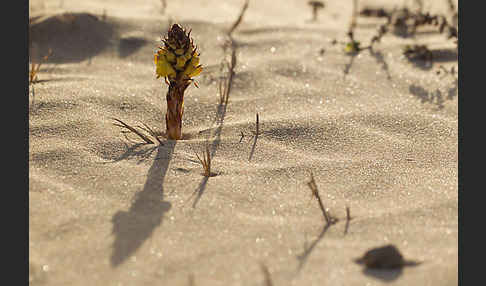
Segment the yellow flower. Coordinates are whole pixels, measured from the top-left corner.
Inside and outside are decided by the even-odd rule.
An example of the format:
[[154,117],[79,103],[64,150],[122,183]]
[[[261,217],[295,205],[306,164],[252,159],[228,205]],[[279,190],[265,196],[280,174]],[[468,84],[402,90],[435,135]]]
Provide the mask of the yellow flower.
[[188,77],[191,78],[197,76],[202,72],[203,68],[201,65],[197,66],[190,65],[184,70],[184,74]]
[[345,47],[344,49],[345,53],[351,54],[356,53],[360,50],[360,43],[356,41],[352,41],[354,42],[348,42]]
[[177,61],[175,66],[176,70],[181,70],[183,69],[185,65],[187,60],[186,59],[184,56],[179,56],[178,58],[177,56]]
[[201,65],[199,65],[199,55],[196,51],[198,47],[194,47],[192,40],[189,36],[189,34],[178,25],[174,24],[169,30],[168,35],[163,41],[164,45],[160,47],[155,56],[156,72],[157,78],[162,77],[167,77],[170,82],[176,79],[187,80],[191,80],[191,78],[200,74],[203,69]]
[[175,71],[167,60],[163,52],[158,52],[154,57],[154,61],[156,65],[156,72],[157,78],[162,77],[168,77],[175,76],[176,72]]
[[166,51],[166,56],[167,60],[171,63],[174,63],[176,58],[175,54],[169,51]]

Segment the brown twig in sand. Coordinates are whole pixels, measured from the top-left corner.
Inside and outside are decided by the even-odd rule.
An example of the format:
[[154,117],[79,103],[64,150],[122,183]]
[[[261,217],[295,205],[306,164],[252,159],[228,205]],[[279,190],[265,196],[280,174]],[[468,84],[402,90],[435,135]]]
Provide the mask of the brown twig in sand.
[[133,127],[116,118],[111,118],[114,120],[120,123],[121,124],[118,124],[114,123],[113,125],[127,129],[133,133],[134,133],[137,135],[148,144],[154,144],[154,142],[148,138],[148,137],[141,133]]
[[145,123],[141,123],[145,126],[144,127],[138,126],[140,128],[144,130],[150,134],[152,136],[158,141],[160,145],[164,145],[162,141],[158,138],[159,133],[155,131],[147,125]]
[[304,265],[308,257],[314,248],[317,244],[324,236],[328,229],[339,221],[339,219],[332,216],[326,210],[323,204],[315,181],[312,172],[310,172],[311,180],[307,184],[312,191],[312,195],[316,198],[318,202],[326,222],[323,228],[317,238],[311,243],[309,247],[305,247],[303,254],[297,256],[300,262],[297,270],[300,271]]
[[42,64],[43,63],[47,61],[50,55],[51,56],[52,55],[52,51],[50,48],[48,51],[48,54],[43,57],[41,62],[37,63],[35,62],[35,58],[33,57],[31,57],[31,69],[29,73],[29,84],[35,84],[37,81],[38,77],[38,73]]
[[350,220],[351,222],[352,218],[350,215],[350,210],[348,206],[346,206],[346,222],[345,226],[344,235],[346,235],[348,231]]
[[260,114],[256,113],[256,130],[254,133],[252,130],[252,132],[254,135],[254,139],[255,139],[253,144],[252,147],[249,158],[249,161],[251,161],[251,159],[254,153],[258,137],[260,134],[259,128],[260,130],[259,123],[259,115]]
[[209,177],[213,176],[213,173],[211,173],[211,158],[210,154],[209,147],[207,144],[206,147],[205,151],[202,155],[203,158],[201,159],[199,155],[195,152],[194,152],[196,156],[203,168],[204,171],[202,176]]
[[241,135],[241,137],[239,141],[240,144],[241,142],[245,136],[246,135],[242,132],[244,131],[240,131]]
[[321,210],[326,222],[326,225],[330,225],[334,224],[338,222],[338,218],[332,217],[325,208],[321,199],[314,177],[312,172],[310,172],[311,179],[307,184],[311,190],[312,191],[312,195],[315,197],[319,204]]
[[249,1],[250,0],[246,0],[240,12],[240,14],[236,21],[234,23],[228,31],[227,34],[230,38],[233,32],[241,22],[246,11],[248,7]]
[[[220,66],[221,76],[219,83],[219,87],[218,91],[219,91],[220,106],[227,105],[229,98],[229,94],[231,90],[233,79],[234,73],[235,75],[234,69],[236,65],[236,51],[233,45],[232,40],[230,44],[231,46],[231,60],[229,61],[224,58],[221,62]],[[227,71],[227,76],[224,76],[224,69],[226,65]]]
[[256,113],[256,126],[255,124],[256,131],[252,132],[254,131],[251,132],[255,135],[253,136],[257,136],[261,134],[259,130],[260,129],[259,124],[259,115],[260,114]]

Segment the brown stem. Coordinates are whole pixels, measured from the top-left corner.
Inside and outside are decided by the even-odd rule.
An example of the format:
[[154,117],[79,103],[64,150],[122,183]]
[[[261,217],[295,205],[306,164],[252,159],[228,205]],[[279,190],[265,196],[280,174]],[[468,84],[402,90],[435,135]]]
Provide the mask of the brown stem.
[[167,93],[167,104],[166,123],[167,135],[168,139],[175,140],[180,140],[182,137],[182,124],[183,108],[184,92],[191,82],[182,80],[176,80],[170,82],[169,89]]

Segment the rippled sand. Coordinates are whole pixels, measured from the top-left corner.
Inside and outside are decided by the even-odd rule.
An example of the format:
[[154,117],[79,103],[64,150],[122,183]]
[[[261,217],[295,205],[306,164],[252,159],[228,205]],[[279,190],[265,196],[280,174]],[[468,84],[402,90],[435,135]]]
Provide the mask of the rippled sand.
[[[343,53],[341,45],[331,45],[333,38],[344,42],[351,11],[351,1],[329,1],[316,22],[308,22],[312,15],[305,1],[251,1],[242,22],[233,33],[237,59],[228,105],[219,105],[218,84],[221,60],[228,54],[222,48],[225,33],[238,16],[244,1],[169,1],[163,14],[160,1],[64,1],[30,1],[33,45],[39,56],[53,50],[53,55],[41,68],[34,98],[30,97],[29,134],[29,278],[32,285],[190,285],[191,278],[195,285],[265,285],[262,264],[267,267],[274,285],[458,285],[458,182],[457,178],[458,146],[457,77],[436,75],[439,66],[458,68],[454,42],[431,30],[419,31],[415,39],[386,35],[372,53],[365,51],[353,58]],[[154,75],[153,53],[172,20],[190,28],[206,70],[197,79],[199,88],[192,86],[186,91],[183,129],[185,141],[164,141],[164,146],[145,144],[131,135],[127,141],[112,117],[135,126],[144,123],[163,132],[167,86]],[[391,243],[397,246],[406,258],[424,262],[418,266],[384,272],[367,271],[353,261],[369,248]],[[432,67],[414,64],[401,55],[404,44],[425,43],[439,56]],[[307,186],[312,171],[324,204],[340,221],[322,233],[324,222],[320,209]],[[357,39],[366,43],[384,20],[359,17],[355,33]],[[215,177],[205,178],[194,152],[201,154],[208,143]],[[443,11],[444,2],[437,1],[424,5],[432,11]],[[345,234],[346,206],[352,218]],[[257,112],[260,134],[254,138]],[[366,1],[379,5],[390,1]]]

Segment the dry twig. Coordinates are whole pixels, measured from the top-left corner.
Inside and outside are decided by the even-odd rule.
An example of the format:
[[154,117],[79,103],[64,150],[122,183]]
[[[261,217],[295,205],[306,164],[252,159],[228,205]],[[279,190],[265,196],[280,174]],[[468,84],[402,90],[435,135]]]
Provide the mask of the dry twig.
[[310,176],[311,174],[311,180],[307,184],[311,190],[313,195],[317,200],[326,222],[326,225],[330,225],[334,224],[339,220],[329,215],[324,206],[318,191],[318,189],[314,179],[313,173],[311,171]]
[[346,222],[345,226],[344,235],[346,235],[348,231],[350,220],[351,222],[352,218],[350,215],[350,210],[348,206],[346,206]]
[[231,37],[231,35],[233,32],[241,22],[246,11],[248,7],[249,1],[250,0],[246,0],[243,6],[239,16],[230,29],[228,30],[227,35]]
[[38,73],[42,64],[43,63],[47,61],[48,59],[52,54],[52,50],[50,49],[49,48],[48,54],[43,57],[41,62],[37,63],[35,61],[34,57],[31,57],[31,69],[29,73],[29,84],[33,84],[37,82],[38,77]]
[[146,136],[137,130],[133,127],[116,118],[111,118],[114,120],[120,123],[121,124],[118,124],[114,123],[113,125],[127,129],[131,132],[136,134],[137,135],[148,144],[153,144],[155,143]]
[[251,159],[254,153],[258,137],[260,135],[259,126],[259,116],[257,112],[256,114],[256,131],[254,132],[252,131],[253,134],[255,139],[253,144],[252,147],[249,158],[249,161],[251,161]]
[[203,176],[207,177],[211,177],[213,175],[211,172],[211,158],[210,154],[209,147],[207,144],[206,147],[205,151],[202,156],[203,158],[201,159],[199,155],[195,152],[195,154],[199,161],[203,167],[204,173],[203,171]]

